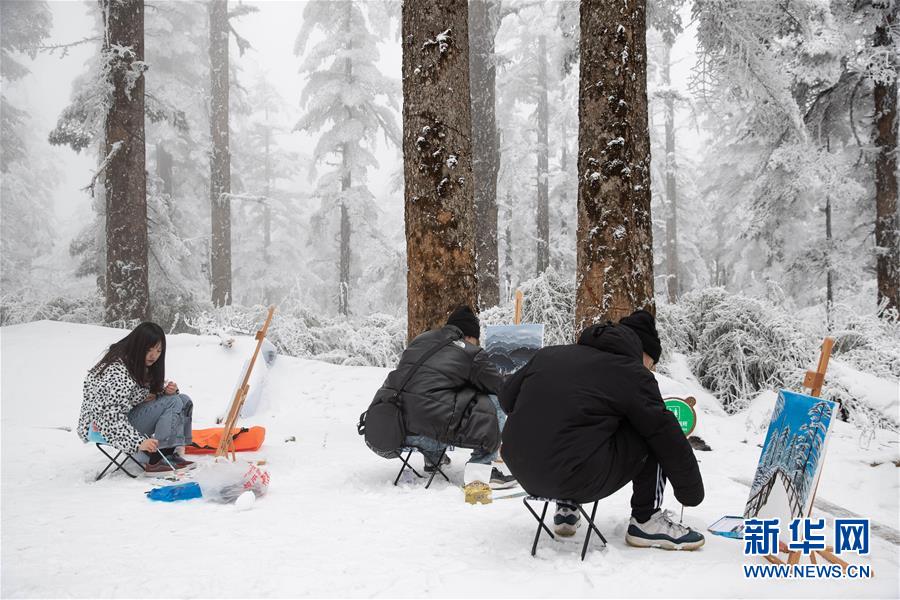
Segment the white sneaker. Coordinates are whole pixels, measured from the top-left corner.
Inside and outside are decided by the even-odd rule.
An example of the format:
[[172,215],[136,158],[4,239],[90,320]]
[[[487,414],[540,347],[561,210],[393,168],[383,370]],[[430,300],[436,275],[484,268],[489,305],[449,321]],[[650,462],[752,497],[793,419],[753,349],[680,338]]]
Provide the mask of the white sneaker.
[[553,519],[555,534],[564,537],[570,537],[574,535],[578,527],[581,527],[581,517],[580,512],[576,506],[563,503],[557,503],[556,508],[556,512]]
[[696,531],[673,520],[670,511],[657,510],[646,523],[640,523],[633,516],[629,523],[625,538],[627,544],[636,547],[655,547],[670,550],[694,550],[704,545],[705,539],[703,535]]

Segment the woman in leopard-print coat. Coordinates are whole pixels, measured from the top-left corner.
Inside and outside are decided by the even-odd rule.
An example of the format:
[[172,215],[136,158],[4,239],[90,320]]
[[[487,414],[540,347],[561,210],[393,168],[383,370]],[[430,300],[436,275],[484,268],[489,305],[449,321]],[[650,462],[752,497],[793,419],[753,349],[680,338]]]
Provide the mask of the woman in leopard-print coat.
[[[146,452],[149,458],[148,470],[170,470],[168,462],[178,469],[192,464],[179,456],[175,449],[191,444],[192,401],[186,395],[180,394],[175,383],[165,381],[165,356],[166,340],[164,331],[155,323],[145,322],[136,327],[129,335],[112,345],[101,361],[89,371],[84,381],[83,398],[77,431],[83,441],[87,441],[91,430],[98,431],[109,444],[120,450],[131,453]],[[164,454],[168,463],[156,468]]]

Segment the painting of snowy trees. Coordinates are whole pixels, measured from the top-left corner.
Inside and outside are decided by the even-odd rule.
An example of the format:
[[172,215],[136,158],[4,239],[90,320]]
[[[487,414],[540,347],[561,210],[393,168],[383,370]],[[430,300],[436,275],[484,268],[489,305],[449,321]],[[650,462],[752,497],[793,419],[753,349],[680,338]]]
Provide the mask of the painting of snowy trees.
[[834,402],[781,389],[778,394],[770,424],[744,513],[745,519],[760,516],[782,518],[782,523],[809,515],[822,466],[829,432],[837,406]]

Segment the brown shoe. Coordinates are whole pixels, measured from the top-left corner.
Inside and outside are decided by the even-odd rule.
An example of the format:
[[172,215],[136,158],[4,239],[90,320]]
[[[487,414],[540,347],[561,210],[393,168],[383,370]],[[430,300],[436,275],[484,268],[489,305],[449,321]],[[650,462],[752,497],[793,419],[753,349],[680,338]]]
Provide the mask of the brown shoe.
[[163,476],[171,474],[173,470],[165,461],[161,460],[154,464],[148,463],[143,466],[145,474],[151,476]]
[[177,470],[190,469],[196,467],[196,463],[192,461],[187,460],[181,456],[176,453],[169,457],[168,457],[170,461]]

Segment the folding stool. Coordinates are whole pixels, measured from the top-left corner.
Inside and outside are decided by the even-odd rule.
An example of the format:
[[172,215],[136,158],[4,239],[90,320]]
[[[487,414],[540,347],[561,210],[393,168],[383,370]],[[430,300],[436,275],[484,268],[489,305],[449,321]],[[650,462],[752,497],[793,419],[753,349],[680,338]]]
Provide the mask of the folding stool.
[[[404,471],[408,468],[419,478],[423,478],[426,476],[419,473],[409,462],[412,452],[421,452],[417,447],[402,447],[398,457],[402,463],[401,467],[394,482],[394,486],[397,485]],[[447,482],[451,482],[442,469],[442,461],[449,447],[445,447],[439,459],[435,468],[427,482],[425,489],[429,488],[435,477],[439,473]],[[404,451],[407,455],[404,457]]]
[[[585,539],[581,555],[581,560],[584,561],[589,544],[592,532],[596,532],[602,541],[605,547],[608,544],[606,539],[595,525],[594,521],[599,500],[594,502],[592,511],[590,517],[585,511],[580,504],[573,501],[565,500],[561,500],[532,496],[528,496],[523,499],[523,503],[532,515],[538,521],[538,525],[531,552],[531,556],[535,556],[538,542],[542,528],[553,540],[555,536],[545,524],[544,519],[550,502],[561,502],[570,505],[577,506],[581,514],[585,519],[589,526]],[[543,509],[539,517],[528,501],[543,502]]]

